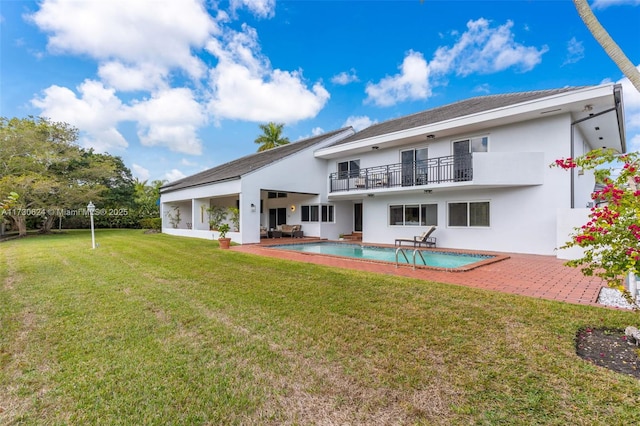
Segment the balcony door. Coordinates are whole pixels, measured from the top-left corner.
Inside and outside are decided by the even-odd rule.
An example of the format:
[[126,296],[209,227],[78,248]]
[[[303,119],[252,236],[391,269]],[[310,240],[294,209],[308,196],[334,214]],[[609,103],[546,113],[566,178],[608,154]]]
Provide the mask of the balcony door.
[[419,149],[413,149],[401,151],[401,160],[402,186],[410,186],[422,184],[426,184],[427,180],[427,172],[428,148],[421,148]]
[[464,140],[460,141],[453,142],[454,166],[454,181],[465,181],[469,180],[470,160],[470,154],[471,150],[470,145],[470,140]]
[[472,152],[488,152],[488,137],[482,136],[464,140],[457,141],[453,142],[454,166],[454,181],[468,181],[472,179]]

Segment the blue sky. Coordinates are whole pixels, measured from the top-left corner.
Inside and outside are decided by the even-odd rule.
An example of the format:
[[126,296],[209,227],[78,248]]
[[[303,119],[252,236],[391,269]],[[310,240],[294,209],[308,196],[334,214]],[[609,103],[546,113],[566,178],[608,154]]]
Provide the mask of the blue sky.
[[[38,2],[2,0],[0,7],[0,115],[7,117],[41,116],[70,123],[81,131],[80,145],[122,157],[135,176],[141,179],[177,179],[257,151],[254,139],[261,133],[257,125],[270,121],[285,123],[284,133],[292,141],[351,125],[358,130],[371,124],[479,95],[622,82],[624,89],[628,149],[640,151],[640,96],[590,35],[570,0],[546,1],[398,1],[154,0],[88,1],[44,0]],[[640,0],[597,0],[590,2],[597,17],[634,64],[640,65]]]

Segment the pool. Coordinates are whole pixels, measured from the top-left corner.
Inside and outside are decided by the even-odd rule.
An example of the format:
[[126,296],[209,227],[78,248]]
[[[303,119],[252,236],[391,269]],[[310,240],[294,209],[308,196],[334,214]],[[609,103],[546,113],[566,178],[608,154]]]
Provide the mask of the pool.
[[[357,244],[322,242],[287,244],[271,246],[270,248],[288,250],[312,254],[318,254],[336,256],[364,260],[396,263],[396,248],[388,247],[365,246]],[[427,250],[420,250],[425,262],[416,254],[416,266],[453,270],[468,270],[480,265],[479,261],[485,264],[487,260],[497,259],[498,256],[493,255],[461,253]],[[406,259],[400,252],[398,256],[398,263],[413,265],[413,247],[403,246]]]

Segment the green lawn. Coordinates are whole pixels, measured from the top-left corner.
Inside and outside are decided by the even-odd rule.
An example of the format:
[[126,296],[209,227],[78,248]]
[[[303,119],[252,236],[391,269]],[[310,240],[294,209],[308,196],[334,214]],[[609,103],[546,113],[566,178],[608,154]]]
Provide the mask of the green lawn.
[[86,231],[0,242],[0,424],[301,424],[480,424],[611,425],[640,423],[640,380],[595,367],[575,356],[574,339],[577,329],[587,326],[623,327],[638,321],[637,314],[488,292],[456,286],[264,258],[218,249],[216,242],[131,231],[97,231],[98,248],[92,251],[90,234]]

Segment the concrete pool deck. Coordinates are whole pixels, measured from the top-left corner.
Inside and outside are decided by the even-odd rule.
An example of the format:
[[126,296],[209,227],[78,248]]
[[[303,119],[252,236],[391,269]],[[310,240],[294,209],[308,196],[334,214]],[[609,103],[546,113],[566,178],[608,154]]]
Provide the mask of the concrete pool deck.
[[270,245],[314,241],[310,239],[297,239],[283,238],[265,240],[258,244],[233,246],[231,250],[263,256],[341,268],[372,272],[465,286],[538,298],[561,301],[569,303],[601,306],[597,301],[600,291],[606,284],[599,277],[584,277],[579,269],[565,266],[564,261],[551,256],[504,253],[509,258],[464,272],[452,272],[427,269],[414,269],[407,265],[396,268],[394,264],[376,263],[369,261],[270,249]]

